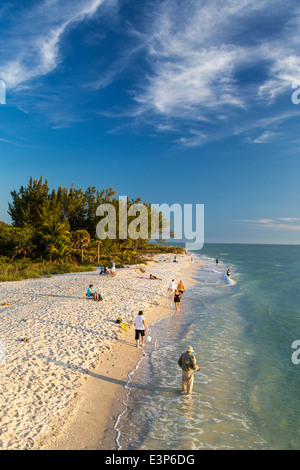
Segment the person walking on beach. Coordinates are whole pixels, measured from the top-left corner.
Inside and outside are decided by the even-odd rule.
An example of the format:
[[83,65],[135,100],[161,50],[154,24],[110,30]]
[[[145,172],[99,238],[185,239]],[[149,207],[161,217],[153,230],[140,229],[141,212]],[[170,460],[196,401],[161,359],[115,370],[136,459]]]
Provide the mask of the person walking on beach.
[[180,310],[180,305],[182,294],[176,289],[174,294],[174,298],[175,308],[177,311]]
[[169,284],[168,291],[170,295],[170,297],[173,297],[174,294],[176,289],[176,285],[174,281],[174,279],[172,279],[172,280]]
[[143,311],[139,311],[139,313],[136,317],[134,323],[135,329],[135,333],[136,347],[139,347],[139,342],[141,336],[142,342],[142,349],[144,346],[144,344],[146,329],[145,317],[143,315]]
[[177,287],[177,288],[181,295],[182,296],[185,291],[185,288],[183,283],[180,279],[180,281]]
[[181,367],[182,371],[182,392],[186,392],[187,394],[191,394],[193,388],[194,376],[194,370],[200,370],[200,366],[197,366],[196,359],[193,354],[194,350],[190,345],[186,350],[180,357],[177,364]]

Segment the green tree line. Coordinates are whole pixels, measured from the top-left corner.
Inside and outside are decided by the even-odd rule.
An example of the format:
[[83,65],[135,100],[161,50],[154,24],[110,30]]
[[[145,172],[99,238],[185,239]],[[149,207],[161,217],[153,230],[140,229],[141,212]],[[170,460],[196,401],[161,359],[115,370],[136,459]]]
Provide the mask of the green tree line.
[[[97,206],[107,203],[114,205],[117,214],[116,221],[118,226],[119,199],[115,197],[116,191],[112,188],[100,190],[93,186],[89,186],[86,190],[75,188],[74,183],[69,189],[61,186],[56,190],[49,188],[48,181],[41,176],[39,180],[34,180],[31,176],[27,186],[11,192],[11,200],[8,211],[12,221],[11,225],[0,222],[0,256],[7,257],[12,261],[27,258],[34,260],[45,260],[56,264],[68,262],[79,263],[99,263],[100,259],[113,256],[121,265],[137,260],[139,252],[159,249],[149,244],[148,239],[138,238],[134,240],[130,238],[119,240],[117,227],[117,237],[114,241],[108,238],[101,240],[97,239],[96,228],[100,218],[96,216]],[[149,220],[151,215],[151,204],[142,202],[141,198],[127,200],[128,207],[133,204],[142,204],[146,207]],[[166,222],[161,213],[159,213],[159,223],[162,228]],[[170,249],[165,247],[165,251],[173,251]]]

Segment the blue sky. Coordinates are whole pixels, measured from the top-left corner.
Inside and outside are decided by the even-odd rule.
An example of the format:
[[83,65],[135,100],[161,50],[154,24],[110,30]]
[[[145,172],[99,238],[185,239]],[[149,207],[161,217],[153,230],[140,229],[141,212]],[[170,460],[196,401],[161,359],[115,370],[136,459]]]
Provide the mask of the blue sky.
[[300,3],[295,0],[280,1],[274,0],[143,0],[31,0],[20,2],[7,0],[0,4],[0,78],[6,87],[6,104],[0,105],[0,157],[1,161],[0,220],[10,222],[7,210],[11,191],[27,184],[30,176],[47,178],[50,187],[66,186],[107,188],[112,186],[119,195],[138,196],[151,203],[205,204],[205,242],[300,243],[299,176],[300,172],[299,143],[300,106],[292,96],[300,99]]

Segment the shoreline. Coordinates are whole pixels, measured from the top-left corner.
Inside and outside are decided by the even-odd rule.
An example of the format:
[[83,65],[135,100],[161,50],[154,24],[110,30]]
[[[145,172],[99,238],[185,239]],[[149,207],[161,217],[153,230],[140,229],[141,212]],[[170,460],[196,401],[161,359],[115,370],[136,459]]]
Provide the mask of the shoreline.
[[[124,402],[128,391],[126,387],[129,375],[135,368],[143,356],[140,349],[135,347],[134,334],[134,329],[132,325],[124,338],[117,339],[112,346],[111,350],[103,354],[98,363],[94,372],[88,379],[82,388],[76,405],[69,415],[68,422],[64,424],[59,434],[52,439],[42,446],[42,450],[117,450],[116,438],[118,433],[114,428],[118,418],[125,408]],[[148,326],[169,315],[174,311],[169,305],[169,299],[166,295],[157,306],[144,309],[144,314]],[[194,258],[194,265],[189,264],[179,271],[177,277],[183,279],[186,289],[197,283],[194,278],[195,274],[201,265],[200,260]]]

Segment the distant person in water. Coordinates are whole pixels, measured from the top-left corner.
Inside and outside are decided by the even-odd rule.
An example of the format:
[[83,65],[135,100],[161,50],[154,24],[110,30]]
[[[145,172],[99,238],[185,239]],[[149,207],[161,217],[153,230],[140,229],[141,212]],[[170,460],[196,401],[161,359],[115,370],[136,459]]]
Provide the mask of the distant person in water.
[[220,260],[216,259],[216,265],[218,265],[219,261]]
[[231,271],[232,270],[228,269],[226,274],[228,278],[229,277],[231,276]]

